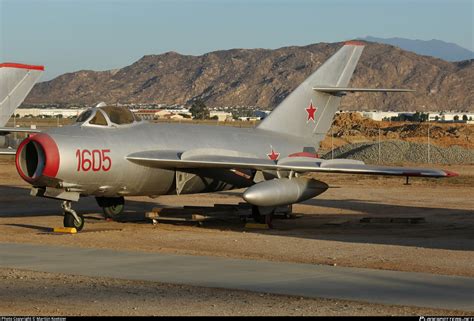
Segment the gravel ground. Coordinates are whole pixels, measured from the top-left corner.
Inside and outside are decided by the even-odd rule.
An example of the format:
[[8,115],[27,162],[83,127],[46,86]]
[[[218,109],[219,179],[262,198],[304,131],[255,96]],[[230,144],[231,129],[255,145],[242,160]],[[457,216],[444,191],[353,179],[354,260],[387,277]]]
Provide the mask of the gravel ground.
[[[161,196],[155,200],[145,197],[127,197],[127,216],[123,222],[108,222],[101,219],[101,212],[93,198],[82,198],[74,207],[87,217],[85,231],[76,235],[58,235],[47,233],[51,227],[63,225],[59,201],[31,197],[26,186],[14,173],[14,165],[0,166],[0,178],[5,178],[9,185],[22,184],[17,187],[0,187],[0,242],[15,242],[71,246],[75,247],[123,249],[169,253],[243,258],[302,263],[319,264],[444,274],[449,275],[474,276],[474,244],[473,240],[474,222],[474,201],[470,195],[474,195],[474,166],[448,166],[448,169],[461,173],[460,177],[427,180],[413,179],[410,186],[403,185],[404,178],[318,174],[316,178],[328,183],[332,188],[316,198],[294,206],[293,210],[301,218],[273,220],[274,230],[247,230],[237,216],[219,215],[217,221],[206,223],[203,228],[185,224],[159,224],[155,226],[143,221],[144,213],[155,206],[209,206],[216,203],[235,204],[242,201],[241,191],[199,195]],[[365,224],[358,221],[363,217],[424,217],[427,223],[417,224]]]
[[[422,163],[451,164],[474,164],[474,150],[466,149],[458,146],[442,147],[430,145],[430,159],[428,162],[428,144],[410,142],[395,140],[381,142],[380,147],[380,163],[386,163],[390,164],[397,163],[414,163],[418,164]],[[345,145],[334,150],[334,158],[344,158],[360,160],[370,164],[375,164],[379,163],[379,144],[376,142],[365,142]],[[331,150],[322,157],[329,160],[332,156]]]
[[327,315],[332,316],[351,315],[469,315],[465,312],[355,302],[346,300],[324,299],[316,299],[232,290],[205,288],[182,285],[165,284],[153,282],[134,281],[106,278],[98,278],[10,269],[0,269],[0,315],[115,315],[136,316],[140,315],[177,316],[207,315],[218,316],[240,315],[297,316]]

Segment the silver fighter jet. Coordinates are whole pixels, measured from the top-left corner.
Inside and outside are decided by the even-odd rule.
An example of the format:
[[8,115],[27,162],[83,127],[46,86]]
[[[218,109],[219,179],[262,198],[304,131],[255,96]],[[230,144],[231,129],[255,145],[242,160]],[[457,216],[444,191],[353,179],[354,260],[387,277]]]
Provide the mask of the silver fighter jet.
[[31,135],[19,145],[16,155],[16,167],[21,177],[32,185],[32,195],[63,200],[64,226],[81,230],[84,225],[83,216],[71,209],[71,203],[84,196],[94,196],[107,217],[113,217],[123,212],[125,196],[204,193],[242,188],[246,188],[243,198],[252,205],[255,218],[259,220],[264,215],[270,215],[277,206],[288,205],[306,200],[324,192],[328,187],[325,183],[300,175],[311,172],[433,177],[437,178],[457,175],[453,172],[431,169],[373,166],[366,165],[360,161],[344,159],[324,160],[317,157],[317,150],[331,124],[342,97],[349,92],[367,92],[410,91],[403,89],[382,89],[348,88],[349,82],[363,49],[362,43],[352,41],[346,43],[315,72],[301,84],[266,118],[255,128],[244,129],[231,127],[176,124],[153,124],[138,120],[127,108],[104,106],[89,109],[79,116],[76,124]]

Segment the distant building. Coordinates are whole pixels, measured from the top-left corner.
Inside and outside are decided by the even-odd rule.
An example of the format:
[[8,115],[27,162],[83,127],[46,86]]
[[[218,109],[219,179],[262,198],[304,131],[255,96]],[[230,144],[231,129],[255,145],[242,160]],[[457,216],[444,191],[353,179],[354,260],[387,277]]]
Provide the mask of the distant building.
[[241,116],[243,117],[239,117],[237,118],[241,121],[257,121],[262,119],[259,117],[251,117]]
[[155,119],[171,119],[169,118],[175,114],[167,110],[163,109],[162,110],[154,111]]
[[191,114],[188,109],[141,109],[137,110],[131,110],[142,119],[144,120],[163,119],[182,119],[186,117],[182,116],[183,115],[189,115],[191,118]]
[[171,118],[169,119],[176,120],[182,120],[186,118],[181,114],[174,114],[168,118]]
[[54,118],[59,116],[65,118],[76,117],[83,112],[87,108],[67,109],[45,108],[19,108],[15,110],[14,114],[20,117],[52,117]]
[[210,111],[210,118],[217,117],[217,120],[220,121],[232,121],[232,113],[223,111]]
[[394,112],[388,111],[389,112],[381,111],[371,111],[365,112],[357,112],[363,116],[363,117],[378,121],[381,121],[385,119],[390,119],[391,117],[395,117],[399,116],[399,113],[398,112]]
[[439,112],[429,112],[428,119],[428,121],[432,122],[433,121],[441,121],[442,119],[441,113]]
[[175,108],[168,107],[170,108],[166,108],[162,109],[174,114],[180,114],[187,115],[191,116],[192,115],[189,110],[189,109],[182,107],[173,107]]
[[[433,112],[420,112],[424,114],[428,114],[428,121],[437,122],[468,122],[474,120],[474,113],[470,112]],[[410,119],[416,112],[409,112],[405,111],[403,112],[399,112],[371,111],[360,111],[356,113],[358,113],[364,117],[377,121],[381,121],[385,119],[390,119],[394,117],[400,118],[401,120],[406,119]]]
[[[472,120],[474,120],[474,113],[470,112],[443,112],[435,114],[434,117],[436,122],[436,116],[438,116],[438,121],[449,122],[466,122]],[[430,113],[430,120],[432,118]]]
[[157,115],[158,110],[148,109],[140,109],[138,110],[133,110],[134,114],[138,116],[143,120],[152,120],[156,118],[156,113]]

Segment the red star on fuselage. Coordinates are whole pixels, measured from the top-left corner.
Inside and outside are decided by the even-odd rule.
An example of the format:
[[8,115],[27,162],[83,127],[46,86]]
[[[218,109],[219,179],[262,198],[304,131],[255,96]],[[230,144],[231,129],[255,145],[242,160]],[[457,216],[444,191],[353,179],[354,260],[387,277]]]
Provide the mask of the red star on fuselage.
[[314,107],[311,100],[309,107],[305,109],[308,114],[308,116],[307,121],[313,120],[311,121],[315,122],[315,118],[314,117],[317,110],[317,108],[314,108]]
[[267,157],[271,160],[275,161],[278,160],[278,159],[280,155],[280,153],[275,152],[273,149],[272,147],[271,152],[270,154],[267,154]]

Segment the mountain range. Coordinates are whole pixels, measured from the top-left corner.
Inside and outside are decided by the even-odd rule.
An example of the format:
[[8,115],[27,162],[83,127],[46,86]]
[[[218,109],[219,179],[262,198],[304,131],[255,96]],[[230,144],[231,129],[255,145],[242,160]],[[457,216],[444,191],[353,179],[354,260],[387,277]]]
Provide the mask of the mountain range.
[[414,52],[418,54],[435,57],[448,61],[458,61],[474,59],[474,52],[464,48],[456,44],[434,39],[425,41],[426,40],[416,40],[396,37],[392,38],[380,38],[369,36],[360,39],[362,40],[387,44],[399,47],[402,49]]
[[[266,109],[274,108],[299,84],[341,47],[342,43],[319,43],[306,46],[294,46],[275,49],[234,49],[211,52],[200,56],[183,55],[175,52],[169,52],[158,55],[147,55],[130,65],[120,69],[107,71],[95,71],[85,70],[64,74],[52,80],[40,83],[35,86],[26,100],[27,104],[52,103],[63,103],[94,104],[101,101],[109,103],[144,103],[189,104],[197,98],[203,99],[208,106],[256,106]],[[362,93],[350,94],[342,100],[342,109],[355,110],[459,110],[474,111],[474,60],[450,62],[428,56],[420,55],[390,45],[368,42],[350,84],[354,87],[414,88],[416,93]]]

